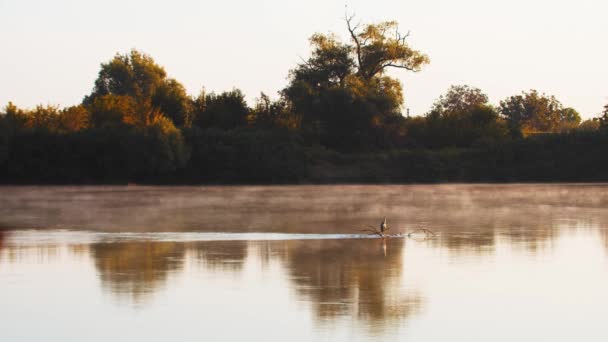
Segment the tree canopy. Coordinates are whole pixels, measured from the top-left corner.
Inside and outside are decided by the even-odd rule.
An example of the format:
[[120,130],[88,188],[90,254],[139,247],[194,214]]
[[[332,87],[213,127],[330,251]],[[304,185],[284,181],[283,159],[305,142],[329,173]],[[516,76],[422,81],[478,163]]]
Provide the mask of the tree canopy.
[[607,103],[604,107],[603,111],[600,115],[599,119],[600,123],[600,126],[605,129],[606,128],[608,128],[608,105]]
[[429,115],[448,116],[453,114],[470,110],[480,106],[488,105],[488,96],[483,93],[481,89],[465,85],[452,85],[445,94],[440,96],[438,100],[435,101]]
[[[493,106],[482,89],[466,85],[454,85],[436,100],[429,112],[423,116],[403,117],[404,90],[400,81],[387,71],[392,68],[416,73],[429,63],[429,57],[407,44],[408,33],[402,35],[395,21],[356,25],[353,17],[346,17],[345,40],[334,34],[315,34],[310,37],[311,54],[289,72],[287,84],[275,100],[263,93],[250,108],[243,92],[236,88],[221,92],[205,92],[193,96],[149,56],[136,50],[116,55],[102,65],[91,93],[79,104],[64,108],[53,105],[40,105],[30,109],[21,109],[10,102],[0,114],[0,180],[102,182],[126,181],[197,182],[288,182],[343,179],[351,180],[432,181],[440,179],[511,180],[514,173],[523,180],[531,179],[527,172],[533,164],[542,180],[547,170],[554,170],[558,159],[568,179],[579,179],[580,168],[570,168],[569,157],[591,149],[594,157],[580,160],[590,164],[605,154],[602,148],[608,138],[608,104],[599,118],[580,123],[582,117],[575,109],[563,106],[556,98],[533,90],[512,96]],[[587,167],[598,180],[604,177],[599,168]],[[543,132],[529,140],[526,136]],[[495,175],[486,179],[486,172]]]
[[337,148],[357,148],[377,146],[382,134],[381,129],[393,121],[393,117],[400,116],[403,103],[403,93],[401,82],[384,74],[388,68],[399,68],[417,72],[430,61],[426,55],[410,47],[406,40],[409,34],[402,35],[399,31],[397,23],[392,21],[365,25],[353,25],[353,17],[346,17],[346,24],[350,37],[349,41],[343,42],[334,34],[314,34],[310,39],[312,51],[310,57],[290,72],[289,84],[282,92],[283,97],[295,115],[301,118],[302,127],[318,134],[326,145]]
[[508,134],[504,120],[499,119],[499,114],[495,108],[489,104],[487,95],[477,88],[466,85],[453,85],[446,92],[437,99],[425,119],[424,126],[424,136],[418,139],[425,141],[426,146],[437,147],[470,147],[477,144],[494,142],[505,140]]
[[207,128],[233,129],[247,125],[247,120],[249,113],[249,109],[245,100],[244,94],[238,89],[217,94],[213,93],[207,94],[203,93],[194,101],[198,103],[199,111],[195,113],[194,124],[200,127]]
[[399,24],[395,21],[387,21],[374,24],[363,25],[359,24],[353,25],[353,16],[346,18],[347,27],[351,37],[353,45],[351,49],[355,52],[357,64],[357,75],[366,79],[370,79],[376,76],[384,73],[387,68],[399,68],[411,71],[419,71],[424,65],[429,63],[429,58],[424,54],[416,50],[412,49],[406,41],[411,33],[403,34],[399,31]]
[[512,96],[500,102],[501,113],[508,123],[512,131],[520,131],[526,134],[538,132],[558,132],[562,130],[565,125],[571,124],[578,125],[581,120],[580,115],[574,110],[570,108],[564,108],[562,104],[553,96],[538,93],[535,89],[531,91]]
[[126,96],[145,106],[152,107],[168,117],[177,125],[181,126],[190,124],[190,99],[186,93],[185,88],[177,81],[168,77],[164,68],[156,63],[153,58],[136,50],[132,50],[127,54],[116,54],[113,59],[106,63],[102,63],[92,93],[84,98],[84,103],[90,105],[98,98],[106,96]]

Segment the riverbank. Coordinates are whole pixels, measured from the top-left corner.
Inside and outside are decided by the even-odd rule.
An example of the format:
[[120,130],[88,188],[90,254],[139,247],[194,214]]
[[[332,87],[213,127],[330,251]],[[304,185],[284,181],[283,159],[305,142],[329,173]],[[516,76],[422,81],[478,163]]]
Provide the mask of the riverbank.
[[301,137],[280,132],[233,132],[210,132],[186,133],[183,145],[185,160],[178,161],[170,145],[164,146],[147,135],[141,141],[118,134],[83,134],[61,135],[35,133],[13,136],[7,147],[8,151],[0,169],[0,182],[4,184],[204,184],[348,184],[427,183],[450,182],[467,183],[490,182],[597,182],[608,181],[608,156],[605,149],[608,144],[608,134],[601,132],[585,132],[538,136],[470,148],[428,149],[416,147],[360,153],[344,153],[309,144]]

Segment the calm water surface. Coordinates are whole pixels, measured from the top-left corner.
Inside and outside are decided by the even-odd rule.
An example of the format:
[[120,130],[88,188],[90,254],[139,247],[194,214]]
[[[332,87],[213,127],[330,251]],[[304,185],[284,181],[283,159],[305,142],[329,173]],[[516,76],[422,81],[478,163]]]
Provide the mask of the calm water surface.
[[[0,341],[314,341],[608,341],[608,185],[503,185],[222,187],[0,187]],[[393,232],[407,232],[423,226],[436,232],[434,239],[417,233],[408,238],[378,239],[360,232],[369,225],[376,226],[385,215]]]

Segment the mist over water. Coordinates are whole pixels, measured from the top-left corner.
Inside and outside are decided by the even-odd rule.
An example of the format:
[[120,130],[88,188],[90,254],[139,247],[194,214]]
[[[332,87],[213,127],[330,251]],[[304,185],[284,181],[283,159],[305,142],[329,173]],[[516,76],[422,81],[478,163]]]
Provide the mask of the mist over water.
[[[354,186],[206,187],[0,187],[0,316],[2,341],[213,340],[319,340],[532,341],[604,341],[608,336],[605,327],[608,305],[608,186],[603,184],[574,185],[466,185]],[[431,238],[419,234],[409,237],[386,239],[373,238],[360,230],[370,226],[377,227],[385,215],[392,232],[408,232],[423,226],[438,234]]]

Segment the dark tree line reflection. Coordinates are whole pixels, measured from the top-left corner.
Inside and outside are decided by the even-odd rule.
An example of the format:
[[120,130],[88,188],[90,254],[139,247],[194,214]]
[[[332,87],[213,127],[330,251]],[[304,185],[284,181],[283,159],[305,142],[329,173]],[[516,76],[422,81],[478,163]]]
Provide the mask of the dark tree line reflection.
[[[104,291],[122,301],[126,300],[136,304],[144,304],[155,294],[171,284],[172,276],[183,274],[187,262],[197,267],[193,272],[202,271],[212,274],[241,274],[247,261],[258,261],[262,266],[259,272],[267,272],[266,266],[272,263],[280,264],[298,301],[309,303],[317,320],[321,323],[342,319],[357,320],[371,328],[391,326],[390,322],[402,321],[424,309],[424,291],[410,286],[411,277],[403,263],[408,244],[402,239],[248,241],[189,242],[185,243],[144,241],[136,242],[79,244],[64,246],[39,244],[34,246],[13,245],[10,241],[10,233],[0,231],[0,261],[19,262],[20,258],[33,257],[46,262],[59,258],[65,249],[70,252],[70,257],[91,258]],[[451,235],[443,234],[437,238],[421,242],[425,247],[446,250],[457,258],[459,254],[477,255],[482,258],[492,256],[496,244],[503,240],[515,249],[522,248],[532,252],[544,248],[549,248],[560,230],[539,225],[519,230],[512,227],[510,236],[500,229],[466,230]],[[608,250],[608,235],[605,230],[596,230],[594,225],[589,227],[597,232]],[[572,223],[560,229],[582,229]]]
[[[168,242],[152,242],[96,243],[88,245],[69,245],[69,253],[82,257],[88,254],[93,261],[103,289],[122,301],[126,300],[138,304],[144,304],[155,294],[170,284],[171,275],[182,274],[187,259],[207,272],[221,274],[243,272],[243,265],[251,258],[265,264],[280,262],[298,299],[310,303],[316,318],[321,322],[330,322],[340,318],[354,319],[373,327],[380,327],[393,321],[406,319],[424,308],[424,293],[420,290],[408,288],[409,276],[403,266],[403,258],[408,250],[402,239],[366,239],[362,240],[307,240],[252,242],[238,241],[182,243]],[[455,254],[465,253],[491,254],[498,237],[485,234],[471,239],[446,236],[424,242],[430,248],[443,248]],[[43,245],[24,247],[7,245],[2,237],[2,255],[8,255],[17,262],[20,255],[34,255],[46,259],[58,258],[60,247]],[[524,248],[532,239],[541,244],[552,239],[554,234],[546,232],[533,236],[528,236]]]
[[165,285],[168,276],[172,273],[179,272],[183,267],[185,251],[184,243],[162,242],[128,242],[126,243],[98,243],[90,245],[90,252],[93,259],[103,287],[113,294],[120,296],[131,296],[136,303]]
[[104,289],[116,296],[130,295],[134,302],[144,301],[148,295],[164,287],[170,274],[182,271],[185,258],[192,258],[194,263],[208,271],[224,274],[241,272],[244,263],[251,257],[266,264],[277,260],[283,265],[298,298],[311,304],[318,319],[324,321],[347,317],[369,323],[376,326],[388,321],[403,319],[418,311],[423,302],[420,293],[403,292],[401,288],[407,279],[403,273],[402,260],[404,250],[403,239],[387,240],[324,240],[257,242],[233,241],[222,242],[178,243],[152,242],[111,244],[100,243],[89,246]]
[[419,293],[402,292],[402,287],[407,280],[402,267],[402,260],[405,249],[402,239],[391,239],[387,240],[345,240],[291,241],[288,245],[285,261],[298,295],[308,299],[312,303],[319,319],[329,319],[345,316],[374,323],[381,323],[388,320],[402,319],[417,311],[422,303],[422,299]]

